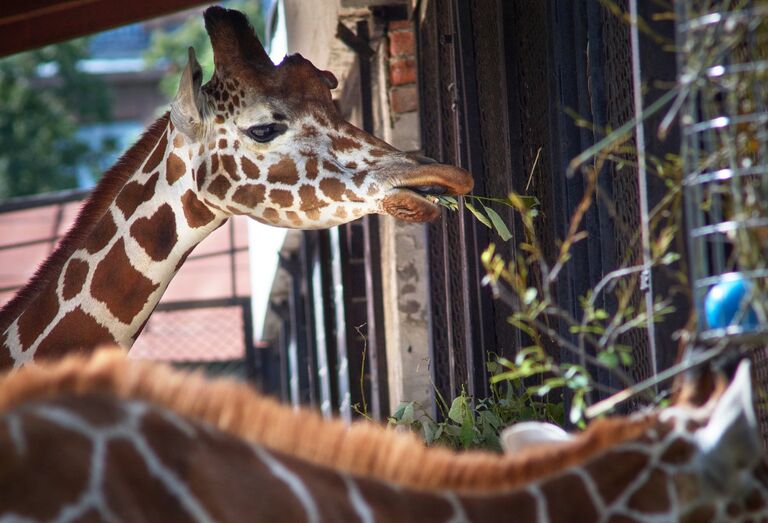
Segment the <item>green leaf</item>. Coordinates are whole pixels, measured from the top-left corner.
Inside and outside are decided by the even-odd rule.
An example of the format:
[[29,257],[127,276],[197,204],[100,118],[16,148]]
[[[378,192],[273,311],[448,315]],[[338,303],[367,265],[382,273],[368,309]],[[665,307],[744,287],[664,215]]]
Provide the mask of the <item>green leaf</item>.
[[597,356],[598,361],[599,361],[608,367],[613,368],[617,367],[619,362],[619,356],[615,352],[601,351]]
[[435,428],[431,422],[427,421],[423,425],[422,427],[426,444],[428,445],[432,444],[435,440],[435,432],[436,434]]
[[525,305],[528,305],[532,303],[536,298],[538,294],[538,292],[536,288],[532,287],[526,290],[523,297],[523,301]]
[[492,222],[495,229],[503,241],[507,241],[513,237],[507,226],[504,222],[500,215],[493,209],[489,207],[483,206],[484,210]]
[[461,428],[459,436],[462,447],[466,449],[470,447],[473,442],[474,438],[474,429],[472,423],[464,423]]
[[448,413],[448,417],[453,421],[458,424],[462,424],[464,420],[464,416],[466,411],[468,410],[468,406],[466,396],[460,395],[455,398],[452,403]]
[[465,207],[474,215],[476,219],[489,228],[493,228],[491,221],[485,216],[476,208],[470,203],[465,201]]

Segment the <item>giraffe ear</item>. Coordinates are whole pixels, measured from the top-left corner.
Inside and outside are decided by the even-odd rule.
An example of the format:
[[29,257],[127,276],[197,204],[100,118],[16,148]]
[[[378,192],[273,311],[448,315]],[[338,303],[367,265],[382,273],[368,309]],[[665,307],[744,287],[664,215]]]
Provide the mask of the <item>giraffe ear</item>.
[[543,443],[564,442],[570,441],[573,437],[558,426],[553,424],[541,422],[522,422],[513,425],[504,429],[500,436],[501,444],[504,453],[517,453],[529,447]]
[[202,74],[202,69],[196,58],[193,47],[188,48],[188,62],[182,74],[178,91],[171,105],[171,121],[181,132],[190,137],[194,137],[202,122],[202,98],[201,94]]
[[758,426],[752,402],[752,389],[749,360],[745,360],[740,363],[731,383],[719,399],[706,426],[696,431],[695,438],[702,453],[701,464],[704,470],[704,476],[714,482],[716,487],[727,489],[741,471],[752,468],[763,457],[763,449],[758,430]]

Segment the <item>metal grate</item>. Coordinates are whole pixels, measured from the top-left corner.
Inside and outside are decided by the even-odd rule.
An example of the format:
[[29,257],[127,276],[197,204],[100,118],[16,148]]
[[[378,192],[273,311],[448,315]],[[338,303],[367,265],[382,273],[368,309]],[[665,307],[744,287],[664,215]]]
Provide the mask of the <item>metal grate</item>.
[[[680,84],[686,96],[682,117],[683,152],[685,165],[685,190],[694,303],[698,319],[698,336],[700,341],[733,343],[752,340],[759,342],[768,331],[765,313],[766,284],[768,280],[768,185],[768,85],[768,2],[705,2],[692,0],[677,2]],[[733,314],[716,315],[728,307],[728,298],[738,300]]]
[[[583,179],[564,176],[569,160],[603,136],[576,124],[571,111],[602,128],[616,128],[633,117],[629,36],[625,20],[607,11],[600,0],[577,2],[432,0],[420,4],[418,41],[421,97],[422,143],[426,154],[470,169],[475,178],[477,195],[504,196],[510,189],[537,197],[541,205],[535,226],[547,257],[551,260],[585,189]],[[489,299],[488,289],[481,287],[477,256],[490,241],[502,242],[481,225],[448,213],[429,229],[433,377],[440,392],[449,398],[465,385],[470,394],[483,395],[485,379],[483,364],[490,352],[513,356],[526,340],[506,323],[507,309]],[[575,247],[572,260],[556,287],[559,305],[578,316],[578,298],[621,262],[637,263],[637,252],[633,253],[639,221],[637,173],[632,169],[601,172],[601,186],[614,206],[599,205],[589,211],[584,223],[590,237]],[[648,60],[649,99],[657,95],[652,80],[674,78],[674,55]],[[637,380],[652,373],[646,337],[641,332],[624,341],[636,348]],[[518,242],[522,230],[507,209],[496,208],[507,218]],[[514,255],[514,241],[497,247],[510,258]],[[651,150],[662,157],[667,148],[651,140]],[[640,53],[658,55],[658,47],[647,46]],[[650,195],[657,200],[666,188],[662,187]],[[553,352],[562,359],[571,360],[571,354]],[[653,20],[653,14],[644,14],[644,19]]]
[[199,301],[186,304],[162,303],[149,319],[130,352],[130,357],[167,361],[209,361],[241,359],[245,357],[247,333],[244,318],[244,308],[239,304],[225,304]]

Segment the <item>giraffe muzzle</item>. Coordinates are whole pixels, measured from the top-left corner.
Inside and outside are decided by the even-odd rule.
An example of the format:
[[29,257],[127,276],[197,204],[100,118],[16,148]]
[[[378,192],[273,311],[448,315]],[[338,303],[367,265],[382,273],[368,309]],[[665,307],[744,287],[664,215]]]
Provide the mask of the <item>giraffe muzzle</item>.
[[440,207],[431,198],[435,196],[449,195],[458,196],[468,193],[472,188],[474,184],[472,177],[467,171],[456,167],[434,163],[425,163],[404,173],[398,173],[396,182],[387,193],[382,202],[382,208],[384,212],[402,220],[414,222],[422,222],[434,220],[440,216]]

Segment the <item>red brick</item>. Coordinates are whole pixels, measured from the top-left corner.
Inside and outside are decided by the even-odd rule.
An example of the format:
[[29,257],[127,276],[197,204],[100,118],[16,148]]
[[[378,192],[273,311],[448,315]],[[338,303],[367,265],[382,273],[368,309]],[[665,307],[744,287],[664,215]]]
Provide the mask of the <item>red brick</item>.
[[404,31],[400,32],[389,32],[389,42],[390,56],[413,56],[415,52],[415,41],[413,31]]
[[412,85],[413,86],[397,87],[390,90],[391,107],[393,112],[398,113],[403,113],[417,110],[418,106],[418,94],[416,86]]
[[408,84],[416,82],[416,64],[415,60],[407,58],[399,58],[390,61],[390,83],[394,86]]
[[413,30],[413,25],[412,21],[408,20],[398,20],[396,21],[390,21],[388,24],[388,31],[408,30]]

